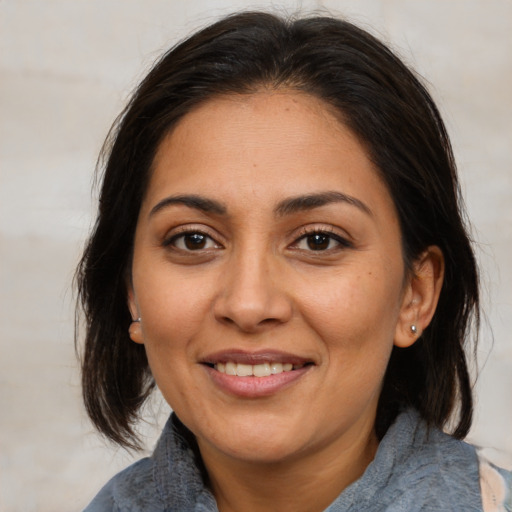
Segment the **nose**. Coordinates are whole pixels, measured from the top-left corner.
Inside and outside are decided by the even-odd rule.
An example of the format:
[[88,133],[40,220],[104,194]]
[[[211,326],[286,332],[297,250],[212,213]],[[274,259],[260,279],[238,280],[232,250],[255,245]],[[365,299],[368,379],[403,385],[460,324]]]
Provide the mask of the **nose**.
[[214,315],[218,321],[235,327],[241,331],[249,333],[259,332],[270,326],[275,326],[286,323],[292,317],[293,311],[291,298],[286,291],[286,281],[276,256],[261,254],[259,252],[247,250],[232,259],[227,265],[229,267],[222,277],[220,283],[220,291],[214,303]]

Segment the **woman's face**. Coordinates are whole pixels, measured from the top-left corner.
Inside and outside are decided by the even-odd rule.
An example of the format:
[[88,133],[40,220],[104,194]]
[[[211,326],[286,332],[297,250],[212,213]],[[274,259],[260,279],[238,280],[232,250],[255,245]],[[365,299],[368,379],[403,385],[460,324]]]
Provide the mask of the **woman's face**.
[[408,280],[404,272],[399,225],[393,201],[359,141],[318,99],[296,92],[264,92],[241,96],[229,96],[211,100],[185,116],[161,145],[156,156],[152,177],[140,212],[135,237],[130,304],[132,315],[142,317],[141,328],[131,338],[145,345],[152,373],[166,400],[198,440],[201,450],[242,460],[267,462],[348,449],[355,443],[371,436],[381,384],[394,342],[404,339]]

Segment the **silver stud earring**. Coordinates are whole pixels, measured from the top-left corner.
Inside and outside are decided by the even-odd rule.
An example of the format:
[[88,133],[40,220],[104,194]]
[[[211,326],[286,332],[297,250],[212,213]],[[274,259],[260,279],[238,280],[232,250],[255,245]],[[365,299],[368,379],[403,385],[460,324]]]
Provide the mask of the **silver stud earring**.
[[141,321],[141,317],[137,317],[139,318],[133,320],[133,322],[135,322],[140,323]]
[[412,333],[416,335],[418,331],[418,329],[416,325],[414,324],[412,324],[410,328]]

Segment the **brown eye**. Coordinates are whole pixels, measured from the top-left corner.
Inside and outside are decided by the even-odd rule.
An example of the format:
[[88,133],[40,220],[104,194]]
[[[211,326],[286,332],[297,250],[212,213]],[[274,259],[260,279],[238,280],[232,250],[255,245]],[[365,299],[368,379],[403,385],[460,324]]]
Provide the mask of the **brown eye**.
[[295,242],[294,247],[304,251],[314,251],[318,252],[327,251],[352,247],[351,243],[344,238],[332,232],[318,231],[307,233],[302,236]]
[[199,233],[195,233],[190,235],[184,235],[183,240],[184,244],[187,249],[192,250],[203,249],[206,245],[207,237]]
[[175,247],[184,251],[196,251],[220,247],[210,236],[200,232],[190,232],[188,233],[183,233],[172,237],[170,241],[165,244],[170,245]]
[[317,234],[310,235],[306,237],[307,244],[310,249],[315,251],[328,249],[331,241],[332,240],[330,236],[320,233],[315,233]]

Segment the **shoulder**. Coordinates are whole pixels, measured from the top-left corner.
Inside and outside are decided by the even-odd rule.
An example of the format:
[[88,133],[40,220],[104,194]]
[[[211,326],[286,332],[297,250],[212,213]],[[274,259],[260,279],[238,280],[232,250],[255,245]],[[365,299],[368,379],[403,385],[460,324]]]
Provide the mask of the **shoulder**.
[[420,444],[416,458],[412,453],[410,459],[417,459],[412,462],[418,468],[430,466],[434,473],[433,481],[438,495],[460,502],[461,498],[467,500],[468,505],[474,503],[475,509],[485,512],[512,512],[512,472],[499,467],[490,462],[476,447],[463,441],[458,440],[445,433],[435,430],[429,433]]
[[441,511],[448,510],[464,512],[482,512],[482,501],[480,489],[479,464],[476,450],[472,445],[456,439],[440,430],[428,427],[415,411],[408,411],[400,416],[382,441],[377,458],[389,458],[390,473],[386,485],[380,489],[378,496],[390,506],[390,510],[427,511]]
[[477,452],[472,446],[456,439],[434,428],[429,428],[415,410],[409,410],[399,415],[381,441],[374,459],[360,478],[342,492],[335,502],[328,508],[329,512],[358,512],[362,510],[366,512],[443,512],[449,510],[453,512],[482,512]]
[[110,480],[100,491],[84,511],[85,512],[154,512],[163,510],[160,500],[153,474],[153,460],[150,458],[144,458],[119,473]]
[[395,447],[400,443],[397,436],[410,440],[401,446],[402,458],[395,467],[395,479],[404,494],[412,494],[418,500],[418,493],[424,493],[423,500],[426,507],[418,510],[444,510],[451,502],[452,510],[494,512],[512,512],[512,473],[493,465],[484,458],[474,446],[451,436],[437,429],[428,429],[414,412],[402,416],[392,437],[392,443]]
[[195,455],[194,438],[173,413],[164,428],[151,457],[145,458],[129,467],[112,478],[97,495],[84,512],[152,512],[196,510],[217,510],[215,499],[204,482],[202,470]]

